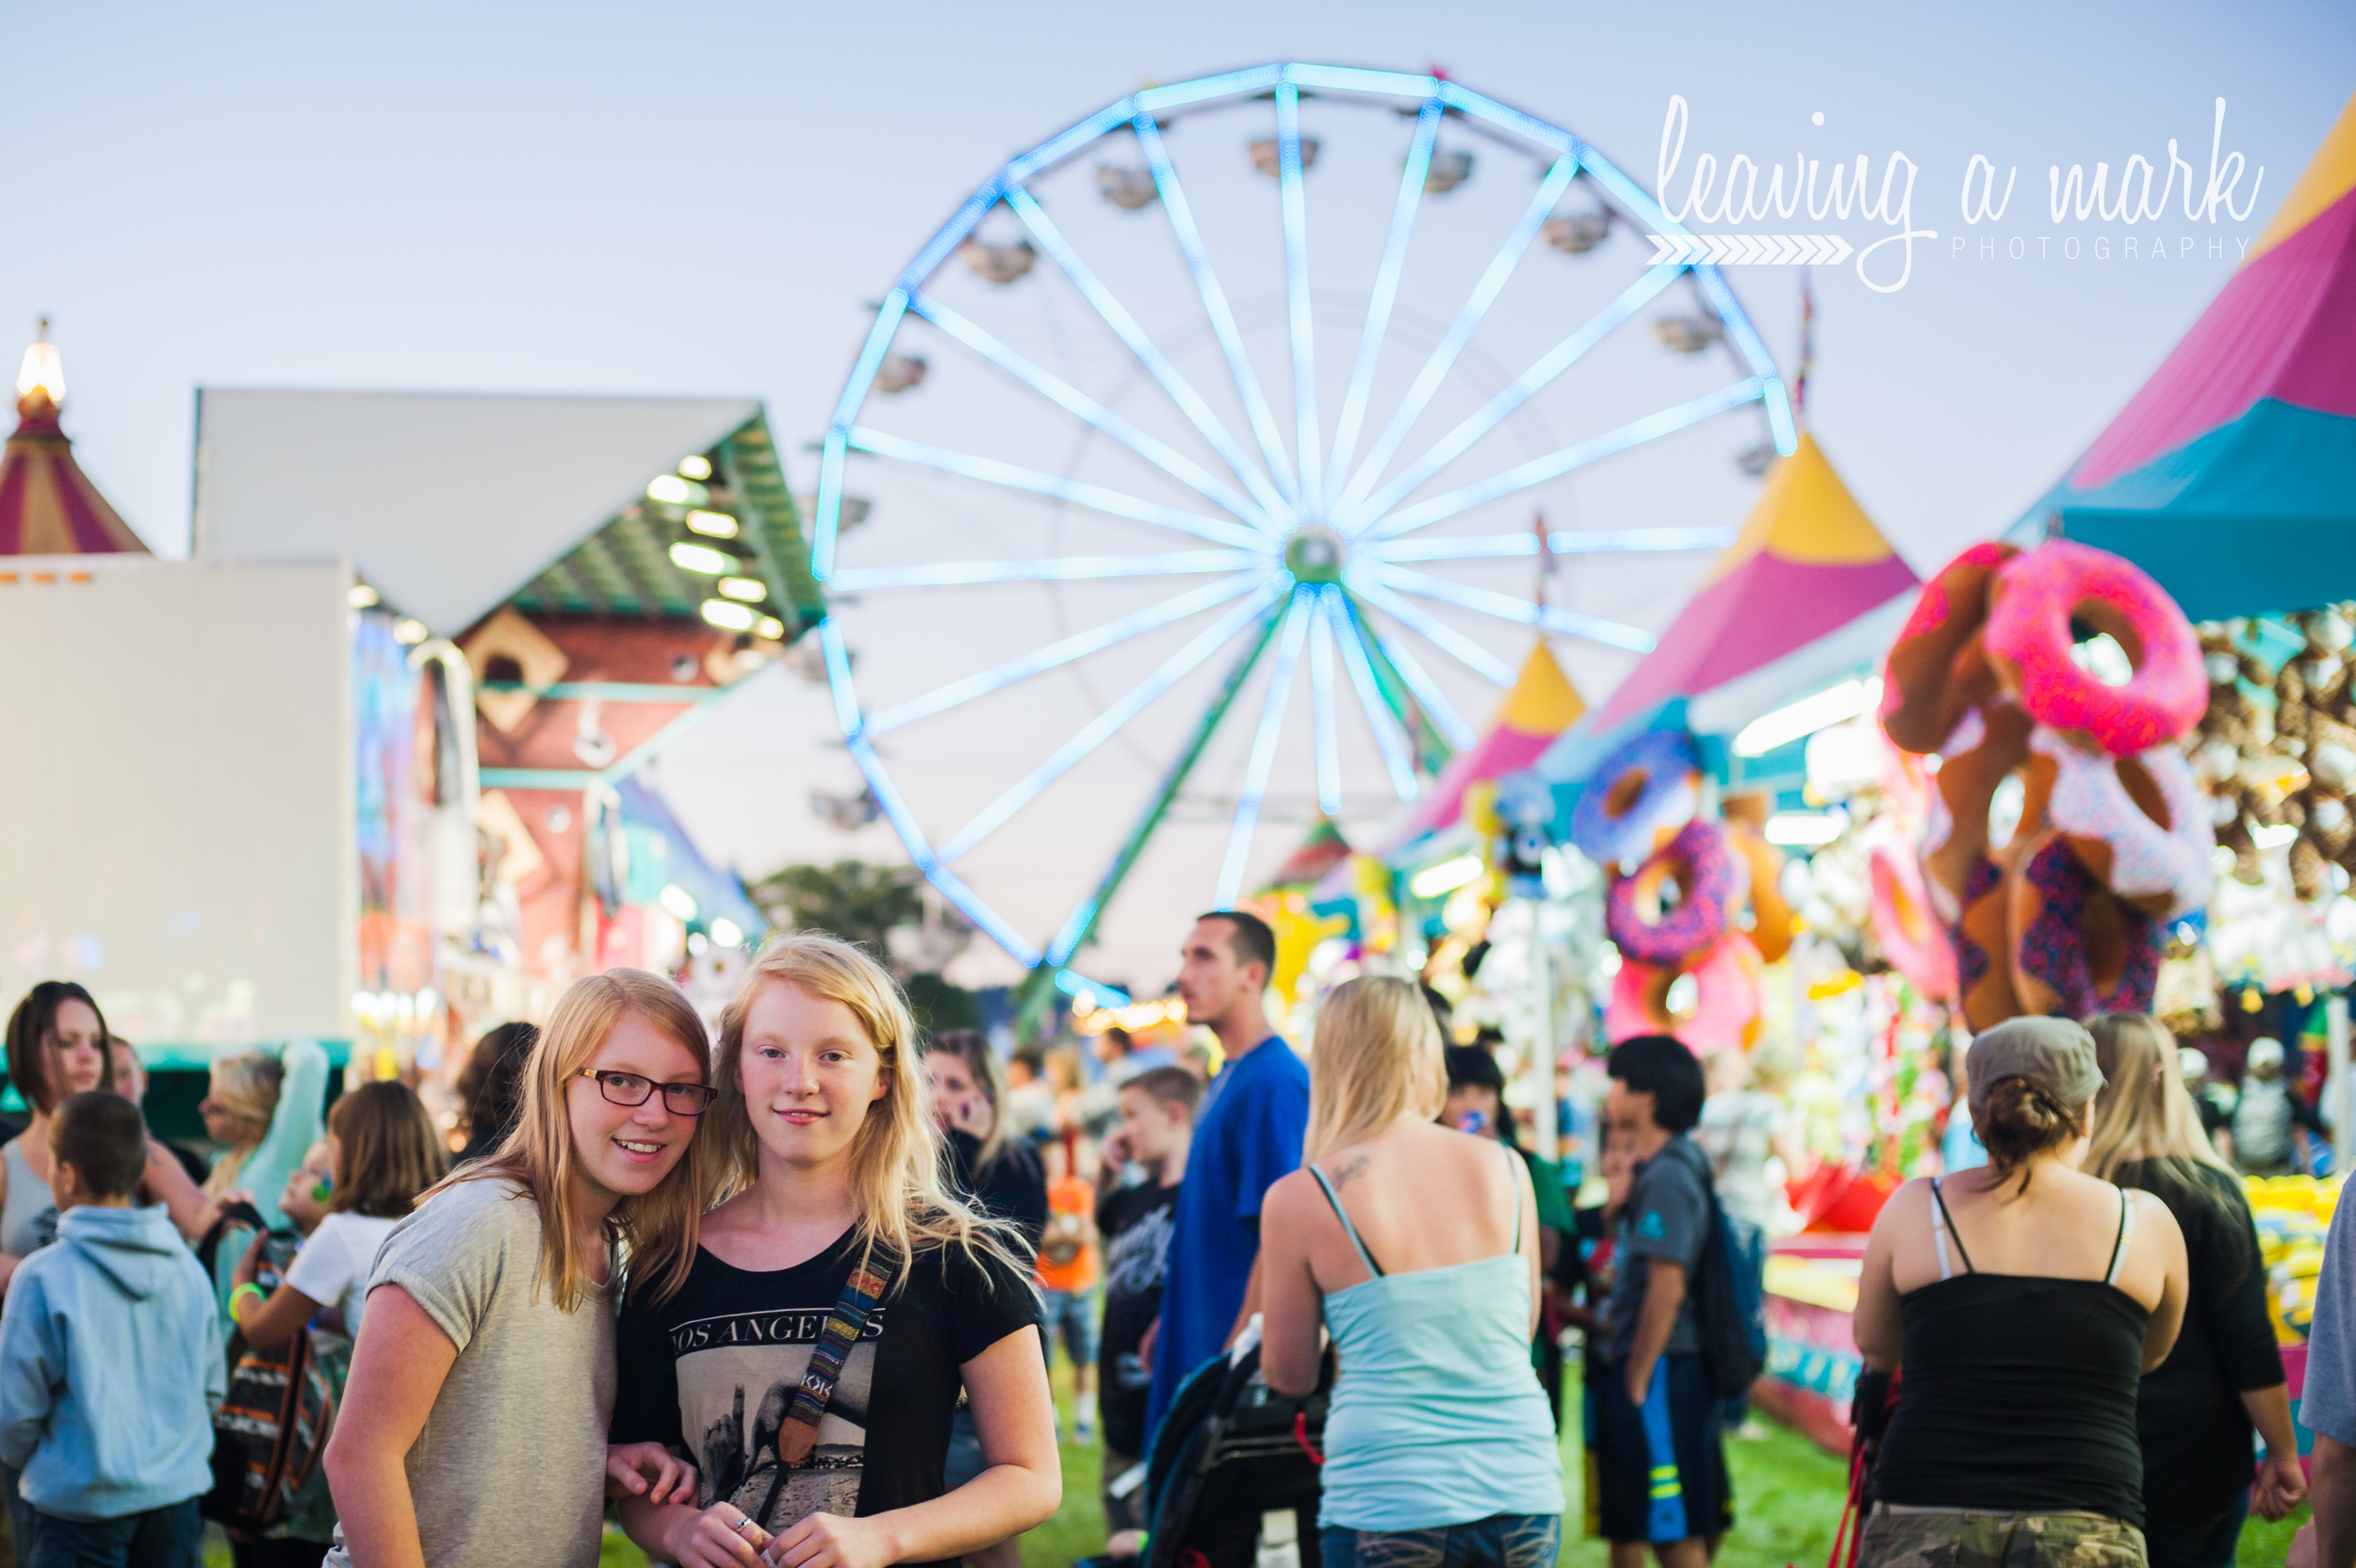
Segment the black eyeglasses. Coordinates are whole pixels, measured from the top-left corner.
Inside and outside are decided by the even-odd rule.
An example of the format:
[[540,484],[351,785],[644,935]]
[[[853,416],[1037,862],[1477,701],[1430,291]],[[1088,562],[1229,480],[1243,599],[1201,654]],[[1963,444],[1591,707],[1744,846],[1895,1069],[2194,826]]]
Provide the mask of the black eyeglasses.
[[597,1080],[604,1098],[613,1103],[632,1107],[644,1105],[660,1087],[666,1108],[674,1114],[689,1117],[699,1117],[717,1097],[717,1090],[700,1084],[677,1083],[658,1085],[647,1077],[632,1073],[591,1069],[581,1070],[577,1076]]

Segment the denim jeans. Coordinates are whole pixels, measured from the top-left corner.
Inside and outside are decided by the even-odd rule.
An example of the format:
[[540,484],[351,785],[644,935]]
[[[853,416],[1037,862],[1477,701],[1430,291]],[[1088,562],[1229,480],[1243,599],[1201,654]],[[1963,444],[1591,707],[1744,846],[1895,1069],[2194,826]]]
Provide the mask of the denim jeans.
[[22,1568],[202,1568],[202,1525],[195,1498],[176,1504],[114,1519],[88,1521],[41,1514],[38,1539],[28,1559],[21,1559]]
[[1560,1545],[1561,1515],[1499,1515],[1466,1524],[1402,1531],[1361,1531],[1329,1526],[1320,1532],[1321,1568],[1555,1568]]

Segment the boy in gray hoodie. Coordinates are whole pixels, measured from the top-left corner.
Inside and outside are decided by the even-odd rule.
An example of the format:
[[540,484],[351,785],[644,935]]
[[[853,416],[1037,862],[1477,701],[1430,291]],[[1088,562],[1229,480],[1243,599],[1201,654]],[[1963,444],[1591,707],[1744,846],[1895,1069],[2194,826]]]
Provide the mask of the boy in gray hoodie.
[[21,1495],[39,1514],[39,1529],[24,1568],[195,1568],[202,1556],[197,1499],[211,1489],[212,1413],[225,1394],[225,1358],[210,1282],[161,1207],[135,1207],[131,1201],[145,1166],[146,1132],[138,1106],[109,1091],[96,1090],[67,1097],[52,1123],[53,1188],[60,1217],[57,1241],[27,1257],[11,1279],[0,1315],[0,1461],[22,1469]]

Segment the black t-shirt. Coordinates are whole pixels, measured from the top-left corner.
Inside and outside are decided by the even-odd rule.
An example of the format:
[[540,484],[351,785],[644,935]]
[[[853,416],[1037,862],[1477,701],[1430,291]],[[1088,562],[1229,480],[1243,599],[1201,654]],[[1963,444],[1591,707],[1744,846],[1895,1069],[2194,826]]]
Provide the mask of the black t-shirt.
[[981,1142],[963,1130],[952,1129],[945,1135],[945,1157],[951,1184],[990,1217],[1015,1225],[1035,1254],[1042,1239],[1049,1220],[1049,1205],[1043,1168],[1036,1151],[1024,1141],[1008,1139],[987,1167],[977,1170],[974,1163]]
[[617,1332],[618,1388],[610,1438],[616,1444],[659,1441],[697,1466],[699,1508],[726,1498],[776,1534],[813,1511],[867,1516],[940,1497],[961,1366],[1006,1335],[1037,1322],[1037,1300],[1028,1283],[1002,1265],[978,1263],[954,1245],[920,1253],[873,1312],[844,1364],[809,1462],[778,1478],[777,1435],[809,1361],[858,1254],[852,1232],[797,1267],[769,1272],[743,1271],[700,1250],[685,1284],[660,1307],[634,1299],[623,1308]]
[[2239,1394],[2282,1384],[2286,1377],[2267,1309],[2267,1282],[2249,1205],[2238,1183],[2222,1171],[2199,1166],[2197,1177],[2213,1189],[2214,1202],[2168,1180],[2148,1162],[2130,1162],[2117,1171],[2119,1184],[2151,1191],[2167,1204],[2184,1234],[2190,1285],[2181,1331],[2167,1360],[2140,1380],[2136,1425],[2145,1466],[2144,1492],[2148,1531],[2159,1535],[2209,1521],[2251,1483],[2252,1427]]
[[1105,1446],[1116,1453],[1142,1456],[1153,1366],[1140,1364],[1138,1348],[1144,1333],[1160,1311],[1179,1186],[1151,1182],[1104,1194],[1097,1204],[1096,1222],[1104,1250],[1104,1310],[1100,1350],[1100,1410]]

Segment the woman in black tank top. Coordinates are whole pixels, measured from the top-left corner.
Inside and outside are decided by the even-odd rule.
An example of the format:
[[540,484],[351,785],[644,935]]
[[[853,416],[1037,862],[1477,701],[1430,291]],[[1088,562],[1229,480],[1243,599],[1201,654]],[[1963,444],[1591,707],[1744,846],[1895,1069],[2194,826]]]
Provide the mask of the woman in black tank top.
[[[1899,1402],[1883,1439],[1860,1560],[1869,1566],[1934,1561],[1963,1567],[2144,1564],[2142,1464],[2135,1422],[2139,1378],[2172,1344],[2185,1293],[2183,1240],[2164,1205],[2078,1174],[2101,1078],[2087,1032],[2069,1021],[2023,1018],[1999,1025],[1975,1040],[1967,1063],[1973,1126],[1991,1155],[1987,1169],[1914,1184],[1894,1197],[1877,1220],[1861,1275],[1857,1338],[1870,1364],[1901,1369]],[[2116,1214],[2098,1242],[2088,1221]],[[1988,1255],[1974,1266],[1972,1236]]]

